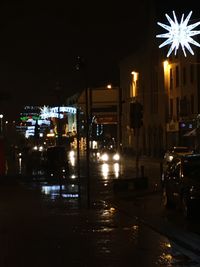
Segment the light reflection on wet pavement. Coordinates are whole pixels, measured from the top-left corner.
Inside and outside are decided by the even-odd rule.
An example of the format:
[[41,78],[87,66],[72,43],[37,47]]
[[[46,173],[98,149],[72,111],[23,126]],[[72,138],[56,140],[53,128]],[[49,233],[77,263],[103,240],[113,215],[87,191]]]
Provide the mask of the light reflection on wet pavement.
[[[52,188],[41,187],[47,201],[47,191],[49,194],[49,201],[51,198],[52,209],[51,215],[60,216],[65,220],[71,218],[76,218],[73,225],[69,226],[74,236],[73,238],[81,245],[80,252],[76,247],[72,255],[77,252],[77,258],[81,257],[83,259],[78,263],[82,262],[86,265],[70,265],[73,266],[136,266],[188,266],[197,266],[197,262],[192,261],[190,258],[178,251],[178,250],[169,240],[143,225],[135,217],[134,219],[122,214],[115,208],[109,205],[104,201],[93,202],[89,210],[87,209],[82,209],[81,211],[77,208],[72,211],[72,209],[68,210],[70,204],[75,208],[77,201],[76,197],[71,199],[69,194],[66,199],[64,193],[61,199],[64,201],[58,201],[59,191],[59,187],[55,186]],[[60,248],[65,247],[65,245],[60,243]],[[54,197],[51,196],[52,191],[54,191],[53,195]],[[62,188],[63,193],[66,188]],[[66,206],[67,200],[68,202],[68,206]],[[58,203],[62,203],[62,205],[58,205]]]
[[[34,185],[30,185],[28,191],[26,186],[17,187],[10,191],[10,188],[0,188],[0,210],[1,214],[0,227],[0,247],[1,251],[0,262],[0,267],[36,267],[45,266],[52,267],[66,266],[75,267],[134,267],[152,267],[156,266],[165,267],[194,267],[199,265],[179,250],[179,248],[167,238],[151,229],[145,225],[135,216],[132,217],[120,211],[115,207],[100,199],[105,199],[111,192],[111,182],[112,178],[118,179],[120,169],[119,165],[110,166],[107,164],[101,164],[98,168],[99,178],[95,183],[98,184],[92,194],[90,209],[85,204],[87,200],[85,195],[79,195],[76,173],[72,173],[70,183],[63,185],[43,183]],[[91,171],[91,183],[93,183],[93,174]],[[80,197],[81,201],[85,200],[84,205],[80,204]]]
[[[52,198],[46,192],[53,192],[48,188],[42,189],[43,194],[19,186],[11,190],[8,188],[0,188],[0,209],[1,213],[0,230],[1,239],[0,244],[1,253],[0,260],[0,266],[4,267],[27,266],[31,267],[34,266],[58,266],[86,267],[84,266],[106,267],[153,266],[195,266],[194,262],[184,256],[171,244],[169,240],[143,225],[135,218],[130,217],[103,201],[92,202],[90,209],[84,208],[80,209],[74,204],[70,208],[71,202],[78,199],[69,197],[65,198],[57,196]],[[55,191],[59,189],[58,187],[53,187]],[[13,197],[8,198],[8,193]]]

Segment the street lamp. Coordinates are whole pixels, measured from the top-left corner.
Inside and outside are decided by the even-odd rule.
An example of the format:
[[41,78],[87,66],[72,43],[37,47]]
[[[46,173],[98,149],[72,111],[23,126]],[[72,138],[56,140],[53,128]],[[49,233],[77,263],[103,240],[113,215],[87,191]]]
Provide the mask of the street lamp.
[[4,133],[3,132],[3,114],[0,114],[0,134]]

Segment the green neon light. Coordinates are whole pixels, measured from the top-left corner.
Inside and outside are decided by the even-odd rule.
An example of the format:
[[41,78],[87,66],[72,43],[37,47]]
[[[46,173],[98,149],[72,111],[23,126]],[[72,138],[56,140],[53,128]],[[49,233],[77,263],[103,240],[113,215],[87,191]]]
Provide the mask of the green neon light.
[[31,119],[37,121],[35,120],[39,120],[42,118],[39,116],[35,115],[33,116],[26,116],[20,117],[20,120],[24,121],[28,121],[26,120]]

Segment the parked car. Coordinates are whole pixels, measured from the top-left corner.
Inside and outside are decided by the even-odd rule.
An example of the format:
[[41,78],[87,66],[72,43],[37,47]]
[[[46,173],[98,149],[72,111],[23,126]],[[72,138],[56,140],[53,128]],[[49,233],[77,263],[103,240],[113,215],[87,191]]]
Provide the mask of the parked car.
[[188,155],[178,156],[172,160],[168,167],[166,171],[165,178],[163,182],[163,202],[166,207],[177,207],[182,210],[185,217],[190,218],[195,214],[195,212],[199,213],[200,203],[200,154],[192,154]]
[[171,148],[172,149],[167,150],[164,156],[164,160],[168,162],[172,161],[172,160],[175,156],[179,156],[184,155],[192,154],[194,153],[193,149],[190,148],[186,146],[175,146]]
[[192,149],[186,146],[175,146],[168,150],[167,150],[164,156],[162,164],[163,170],[162,168],[161,183],[162,183],[165,178],[165,174],[167,169],[168,169],[168,165],[170,165],[170,164],[174,158],[180,156],[193,154],[195,152]]

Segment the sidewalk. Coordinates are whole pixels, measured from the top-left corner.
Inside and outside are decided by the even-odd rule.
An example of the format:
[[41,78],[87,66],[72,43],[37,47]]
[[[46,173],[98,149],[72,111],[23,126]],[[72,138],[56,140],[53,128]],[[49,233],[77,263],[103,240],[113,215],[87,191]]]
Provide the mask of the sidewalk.
[[[131,177],[126,175],[126,169],[124,175],[122,175],[118,181],[113,181],[120,184],[120,181],[123,185],[123,180],[127,180],[128,185],[126,189],[124,185],[124,191],[127,191],[127,194],[144,194],[156,192],[160,190],[161,190],[161,179],[162,163],[162,159],[153,158],[147,157],[141,157],[139,160],[139,174],[137,179],[136,176],[136,161],[135,157],[125,156],[124,155],[123,160],[125,162],[126,166],[131,166],[127,172],[128,173],[130,173],[130,168],[132,173]],[[120,189],[119,192],[120,194]]]

